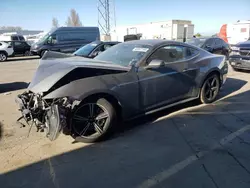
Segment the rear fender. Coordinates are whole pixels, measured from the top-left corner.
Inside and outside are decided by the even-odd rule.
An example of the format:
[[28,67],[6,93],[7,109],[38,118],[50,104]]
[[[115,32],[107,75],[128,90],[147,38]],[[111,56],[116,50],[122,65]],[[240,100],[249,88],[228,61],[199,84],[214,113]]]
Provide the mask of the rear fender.
[[221,82],[223,79],[223,75],[227,74],[227,64],[224,56],[216,55],[212,55],[211,53],[211,56],[205,58],[200,60],[201,61],[197,62],[198,67],[200,67],[200,73],[196,80],[198,87],[202,87],[203,84],[208,75],[212,73],[213,72],[215,72],[219,74]]

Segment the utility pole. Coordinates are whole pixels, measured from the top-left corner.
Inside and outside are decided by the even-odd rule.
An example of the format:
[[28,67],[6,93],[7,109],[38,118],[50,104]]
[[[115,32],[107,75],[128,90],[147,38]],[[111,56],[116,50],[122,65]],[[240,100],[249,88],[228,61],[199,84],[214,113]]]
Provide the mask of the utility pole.
[[[111,31],[112,27],[114,27],[116,26],[115,9],[114,0],[98,0],[98,6],[97,4],[98,14],[98,25],[100,29],[102,34],[109,36],[110,36]],[[112,10],[113,7],[113,12]]]

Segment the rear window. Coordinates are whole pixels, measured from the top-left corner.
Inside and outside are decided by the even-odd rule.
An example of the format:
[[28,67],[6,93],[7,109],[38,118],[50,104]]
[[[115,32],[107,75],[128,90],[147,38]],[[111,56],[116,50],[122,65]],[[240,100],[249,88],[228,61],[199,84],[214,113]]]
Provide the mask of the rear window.
[[25,41],[25,38],[23,36],[19,36],[19,40],[24,41]]
[[12,40],[19,40],[18,37],[19,36],[12,36],[12,38],[11,36]]

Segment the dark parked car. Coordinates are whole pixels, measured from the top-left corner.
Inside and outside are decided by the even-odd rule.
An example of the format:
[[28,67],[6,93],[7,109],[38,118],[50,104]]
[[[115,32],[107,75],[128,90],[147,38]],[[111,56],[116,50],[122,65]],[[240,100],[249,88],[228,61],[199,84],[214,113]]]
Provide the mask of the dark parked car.
[[229,54],[231,50],[230,45],[220,38],[216,37],[212,37],[208,38],[193,38],[187,41],[188,44],[194,45],[204,49],[205,50],[209,51],[210,53],[224,55],[228,58],[227,59],[229,58]]
[[18,55],[23,55],[27,56],[31,55],[30,48],[32,47],[25,41],[10,41],[7,43],[11,44],[14,50],[13,56]]
[[82,46],[97,40],[100,40],[100,35],[99,28],[97,27],[61,27],[53,29],[49,32],[42,38],[36,43],[32,45],[31,49],[32,53],[38,55],[42,57],[45,52],[48,51],[54,51],[66,53],[72,53],[74,52]]
[[65,134],[69,134],[77,140],[85,142],[93,142],[104,138],[114,128],[119,125],[116,121],[123,120],[127,120],[152,113],[178,104],[197,99],[204,103],[212,103],[216,98],[222,85],[225,81],[228,70],[228,64],[226,63],[225,56],[218,55],[214,55],[200,48],[183,43],[164,40],[136,40],[118,44],[108,49],[94,58],[90,59],[54,52],[47,52],[42,59],[32,81],[29,86],[27,91],[17,97],[17,102],[20,106],[20,110],[24,119],[28,122],[33,122],[37,126],[38,130],[47,130],[47,136],[51,140],[55,140],[62,129]]
[[229,62],[232,67],[234,70],[243,69],[250,70],[250,40],[248,40],[248,41],[240,43],[232,47],[232,52],[230,53]]
[[85,45],[73,53],[74,55],[79,56],[90,58],[94,58],[95,57],[100,53],[104,51],[110,47],[111,47],[121,42],[111,42],[113,41],[105,42],[99,41],[95,41],[89,44]]

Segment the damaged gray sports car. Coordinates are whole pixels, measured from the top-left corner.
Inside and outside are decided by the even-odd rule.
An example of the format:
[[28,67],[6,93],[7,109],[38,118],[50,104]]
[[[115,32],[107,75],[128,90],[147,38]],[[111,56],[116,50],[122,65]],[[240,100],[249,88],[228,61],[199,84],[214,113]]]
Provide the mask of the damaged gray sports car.
[[35,125],[38,131],[45,131],[47,136],[51,140],[55,140],[58,136],[60,132],[70,135],[78,141],[87,142],[93,142],[98,141],[104,138],[110,133],[112,129],[119,126],[119,120],[128,120],[136,117],[145,115],[182,103],[193,100],[198,99],[203,103],[210,103],[215,100],[222,85],[225,82],[228,70],[228,66],[224,56],[215,55],[194,46],[178,42],[162,40],[136,40],[118,44],[102,53],[93,59],[89,59],[63,54],[56,52],[47,52],[42,58],[32,81],[26,91],[18,96],[16,100],[22,113],[21,118],[17,121],[25,120],[29,126]]

